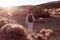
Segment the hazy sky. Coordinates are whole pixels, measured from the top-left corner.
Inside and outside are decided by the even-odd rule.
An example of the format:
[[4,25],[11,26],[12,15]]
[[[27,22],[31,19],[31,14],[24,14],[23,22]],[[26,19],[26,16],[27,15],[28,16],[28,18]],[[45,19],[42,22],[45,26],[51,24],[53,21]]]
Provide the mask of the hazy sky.
[[0,0],[0,6],[10,6],[21,5],[33,5],[40,4],[53,1],[58,1],[56,0]]

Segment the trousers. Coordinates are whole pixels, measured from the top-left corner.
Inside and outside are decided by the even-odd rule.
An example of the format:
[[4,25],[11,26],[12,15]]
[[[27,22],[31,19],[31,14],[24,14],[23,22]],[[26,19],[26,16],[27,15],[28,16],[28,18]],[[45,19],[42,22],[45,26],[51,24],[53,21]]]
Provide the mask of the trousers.
[[33,31],[33,22],[28,22],[28,28],[32,34]]

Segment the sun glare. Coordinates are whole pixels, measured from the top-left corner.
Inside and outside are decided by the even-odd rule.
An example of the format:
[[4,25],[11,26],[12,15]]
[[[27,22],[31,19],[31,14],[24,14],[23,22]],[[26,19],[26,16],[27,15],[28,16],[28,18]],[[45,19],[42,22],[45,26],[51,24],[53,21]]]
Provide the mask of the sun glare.
[[16,6],[20,5],[19,2],[20,1],[14,0],[0,0],[0,7],[8,7],[8,8],[12,6]]
[[0,7],[10,7],[11,5],[11,1],[5,0],[1,0],[0,3]]
[[10,16],[11,14],[10,10],[12,7],[13,5],[14,7],[13,2],[12,0],[0,0],[0,7],[4,8],[8,13]]

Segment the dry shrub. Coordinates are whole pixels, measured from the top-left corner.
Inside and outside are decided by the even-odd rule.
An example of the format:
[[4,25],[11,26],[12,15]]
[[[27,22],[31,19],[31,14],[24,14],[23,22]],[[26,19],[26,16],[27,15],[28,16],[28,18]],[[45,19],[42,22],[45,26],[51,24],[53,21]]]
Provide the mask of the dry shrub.
[[42,29],[40,32],[41,35],[43,39],[47,40],[51,39],[51,38],[53,35],[53,30],[51,29]]
[[[17,24],[7,24],[3,26],[2,28],[0,29],[0,34],[2,34],[0,36],[1,37],[1,40],[28,40],[27,35],[28,35],[27,32],[23,26]],[[2,36],[1,36],[2,35]]]
[[51,29],[43,29],[39,32],[41,33],[36,33],[31,36],[36,40],[53,40],[51,39],[53,32],[53,30]]
[[29,35],[29,38],[32,40],[52,40],[53,34],[53,30],[51,29],[43,29],[39,32],[41,33],[36,33],[36,32]]
[[17,22],[11,19],[4,17],[0,17],[0,28],[6,24],[11,23],[17,23]]
[[9,21],[4,18],[5,19],[1,18],[0,21],[0,28],[4,25],[9,23]]
[[34,16],[38,18],[43,17],[43,18],[48,17],[51,15],[49,13],[44,11],[42,7],[36,6],[32,8],[33,10]]
[[51,29],[44,29],[44,28],[39,32],[41,33],[34,33],[32,36],[33,39],[34,37],[34,40],[52,40],[52,38],[51,38],[53,35],[53,30]]
[[39,33],[34,33],[32,36],[33,39],[36,40],[43,40]]

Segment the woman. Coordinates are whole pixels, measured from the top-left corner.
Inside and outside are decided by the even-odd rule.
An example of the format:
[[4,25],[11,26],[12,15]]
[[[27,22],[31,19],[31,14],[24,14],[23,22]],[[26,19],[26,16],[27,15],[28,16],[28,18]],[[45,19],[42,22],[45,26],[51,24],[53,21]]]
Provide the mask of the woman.
[[29,10],[26,16],[26,26],[27,24],[29,31],[30,29],[31,34],[33,31],[33,21],[35,21],[35,19],[33,15],[31,10]]

